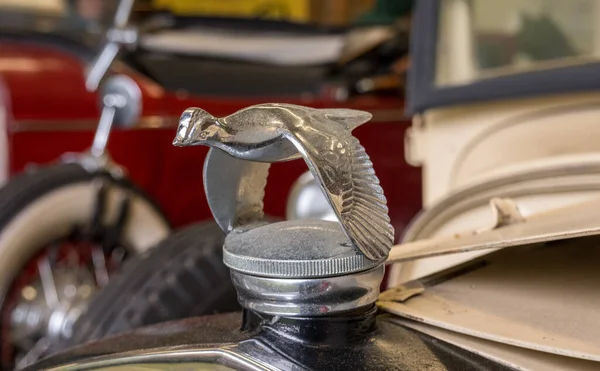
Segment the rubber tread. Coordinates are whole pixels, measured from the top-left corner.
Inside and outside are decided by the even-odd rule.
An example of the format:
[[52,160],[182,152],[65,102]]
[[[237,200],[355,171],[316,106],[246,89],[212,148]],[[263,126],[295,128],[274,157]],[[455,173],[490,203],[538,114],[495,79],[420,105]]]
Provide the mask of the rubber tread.
[[73,346],[147,325],[194,316],[235,311],[240,309],[228,269],[222,262],[223,233],[213,221],[193,225],[181,230],[164,240],[145,254],[130,258],[126,263],[121,274],[112,280],[110,284],[91,301],[88,311],[82,315],[74,326],[72,338],[68,340],[67,345]]

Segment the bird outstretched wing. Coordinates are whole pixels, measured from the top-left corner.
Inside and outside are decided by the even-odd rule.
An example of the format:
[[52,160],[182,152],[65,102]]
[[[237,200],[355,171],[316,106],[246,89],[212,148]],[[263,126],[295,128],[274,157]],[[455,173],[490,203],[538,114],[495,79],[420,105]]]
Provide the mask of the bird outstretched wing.
[[386,258],[393,244],[394,238],[394,230],[390,223],[386,199],[373,168],[373,164],[357,139],[338,125],[331,125],[312,123],[312,125],[302,125],[293,132],[287,133],[286,137],[295,144],[313,174],[324,191],[329,202],[333,208],[350,240],[371,260],[381,260]]

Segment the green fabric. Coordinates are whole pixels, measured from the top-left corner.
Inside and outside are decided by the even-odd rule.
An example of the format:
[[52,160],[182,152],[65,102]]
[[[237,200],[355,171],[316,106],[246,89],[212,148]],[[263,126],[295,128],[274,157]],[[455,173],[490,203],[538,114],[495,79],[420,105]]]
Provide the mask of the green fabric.
[[548,60],[576,56],[578,53],[569,40],[555,21],[546,15],[537,16],[537,18],[528,16],[524,14],[522,17],[522,24],[521,28],[516,36],[517,50],[528,55],[534,60]]
[[377,0],[374,7],[368,12],[360,16],[354,23],[358,25],[387,25],[392,23],[399,18],[410,14],[412,10],[416,0]]

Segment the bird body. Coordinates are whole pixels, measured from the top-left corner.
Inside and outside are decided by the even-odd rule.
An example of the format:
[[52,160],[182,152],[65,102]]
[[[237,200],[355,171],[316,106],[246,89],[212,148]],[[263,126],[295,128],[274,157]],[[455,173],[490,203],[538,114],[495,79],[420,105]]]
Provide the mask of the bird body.
[[[209,145],[220,149],[235,157],[248,160],[274,162],[270,159],[263,158],[261,150],[276,148],[282,154],[275,161],[284,161],[302,157],[295,146],[287,141],[280,142],[288,134],[300,134],[317,126],[325,130],[325,125],[332,125],[334,130],[339,130],[336,126],[350,131],[371,118],[371,114],[362,111],[343,109],[316,109],[290,104],[275,104],[271,103],[250,106],[223,118],[216,118],[200,108],[189,108],[182,114],[177,136],[174,141],[174,145]],[[198,126],[189,123],[202,123]]]
[[368,121],[372,116],[367,112],[344,109],[317,109],[288,104],[262,104],[245,108],[223,118],[217,118],[198,108],[192,108],[185,111],[181,117],[177,135],[174,141],[174,145],[206,145],[220,149],[237,158],[255,161],[272,162],[285,161],[303,157],[331,204],[349,238],[369,259],[380,260],[386,257],[393,243],[394,232],[389,219],[385,196],[373,169],[373,165],[363,147],[350,133],[354,128]]

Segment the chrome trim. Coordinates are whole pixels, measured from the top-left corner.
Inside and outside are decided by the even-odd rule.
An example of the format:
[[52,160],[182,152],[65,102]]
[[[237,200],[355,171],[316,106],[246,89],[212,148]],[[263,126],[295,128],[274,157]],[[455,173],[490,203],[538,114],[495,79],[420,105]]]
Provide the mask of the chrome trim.
[[[117,108],[109,105],[106,105],[102,110],[100,118],[92,143],[90,150],[90,154],[95,157],[101,157],[105,152],[108,141],[110,135],[116,112],[117,112]],[[110,96],[106,96],[105,98],[110,98]]]
[[300,316],[305,317],[328,316],[364,307],[375,302],[378,298],[380,291],[380,287],[384,274],[384,265],[382,264],[377,267],[365,272],[333,277],[290,279],[253,276],[231,270],[231,275],[238,294],[238,300],[243,307],[258,312],[276,316],[293,317]]
[[123,127],[127,127],[135,124],[139,119],[142,108],[141,91],[136,82],[128,76],[124,75],[117,75],[109,78],[103,85],[101,91],[101,101],[102,109],[99,121],[89,153],[93,156],[99,158],[105,154],[109,138],[114,124],[116,123]]
[[87,370],[108,370],[113,367],[122,365],[153,362],[157,363],[161,361],[176,361],[182,358],[194,357],[197,363],[202,363],[211,362],[232,367],[238,367],[235,369],[246,371],[273,371],[277,370],[236,351],[235,346],[228,346],[221,348],[215,348],[183,350],[157,350],[153,351],[143,350],[128,352],[116,355],[112,354],[98,357],[90,358],[79,362],[75,362],[47,369],[47,371],[64,371]]
[[93,92],[97,90],[102,80],[106,75],[122,47],[130,48],[134,48],[138,39],[138,29],[128,25],[129,21],[129,17],[133,8],[134,0],[121,0],[118,5],[113,24],[106,32],[106,42],[102,50],[91,64],[86,74],[86,79],[85,84],[88,91]]

